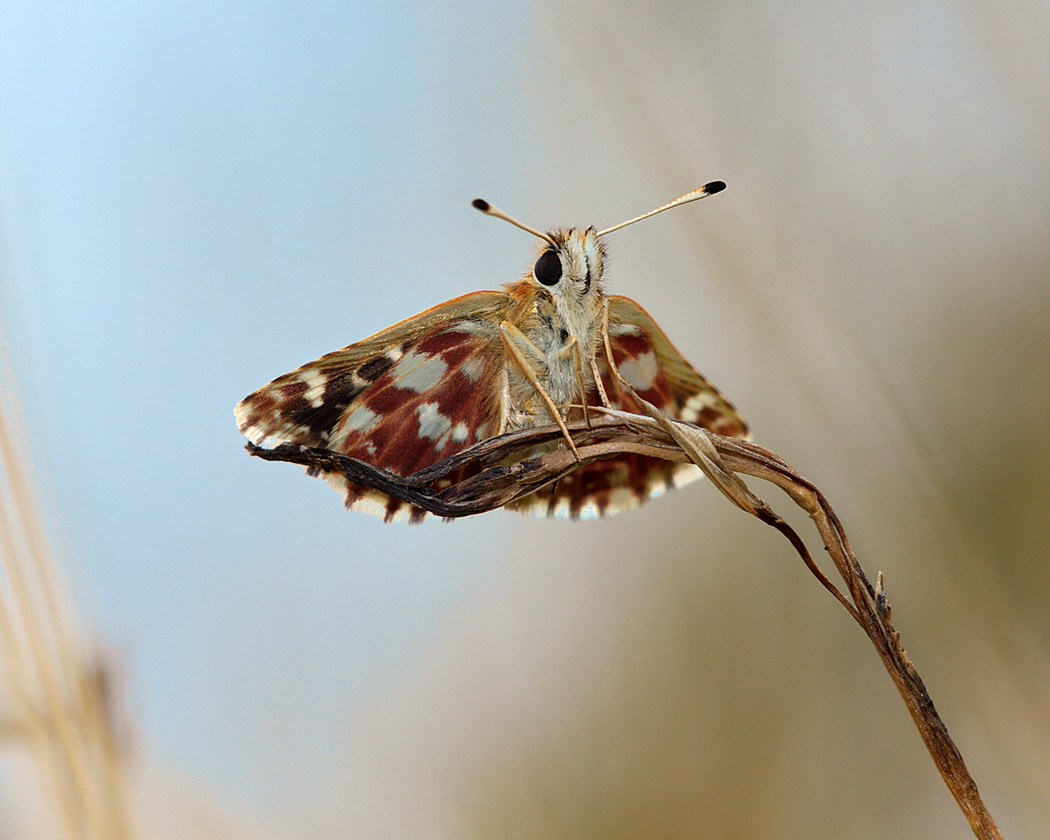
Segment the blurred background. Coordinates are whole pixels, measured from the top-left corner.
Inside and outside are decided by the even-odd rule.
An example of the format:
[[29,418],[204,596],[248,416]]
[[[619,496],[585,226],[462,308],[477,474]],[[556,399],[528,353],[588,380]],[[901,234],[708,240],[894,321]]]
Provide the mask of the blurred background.
[[[716,178],[727,192],[610,236],[607,290],[637,299],[751,422],[756,440],[786,458],[829,496],[870,576],[884,570],[897,628],[1006,837],[1041,837],[1050,821],[1050,330],[1050,11],[1045,3],[829,2],[415,3],[8,3],[0,4],[0,321],[3,401],[34,491],[83,666],[105,676],[107,710],[126,783],[129,836],[154,838],[971,837],[869,642],[804,569],[786,542],[700,483],[605,523],[534,522],[501,512],[448,524],[393,526],[343,511],[338,495],[293,467],[248,458],[232,417],[234,402],[277,375],[453,296],[511,281],[528,269],[536,244],[526,235],[469,207],[479,195],[533,226],[614,224]],[[0,837],[64,837],[44,770],[30,758],[8,650],[0,710]],[[787,514],[789,501],[752,485]]]

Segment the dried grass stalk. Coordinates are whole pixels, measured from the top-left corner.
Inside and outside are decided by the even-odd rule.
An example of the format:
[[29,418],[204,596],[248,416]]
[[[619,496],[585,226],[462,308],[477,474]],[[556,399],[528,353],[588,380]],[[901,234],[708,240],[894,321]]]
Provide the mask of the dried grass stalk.
[[3,679],[17,718],[7,722],[6,732],[13,738],[26,740],[38,757],[44,791],[59,825],[55,828],[71,840],[127,840],[131,837],[123,766],[111,726],[103,670],[91,660],[76,628],[72,609],[62,596],[55,568],[9,422],[0,405],[0,660],[6,668]]
[[[443,517],[452,518],[490,511],[538,490],[584,464],[616,454],[637,453],[680,462],[694,462],[733,504],[783,533],[808,568],[867,634],[901,695],[930,754],[976,836],[982,840],[1001,840],[1001,833],[981,800],[978,790],[890,620],[891,614],[880,571],[874,588],[854,556],[841,522],[821,492],[776,454],[756,444],[716,434],[690,424],[669,419],[637,397],[650,416],[641,416],[610,410],[589,428],[582,422],[567,425],[581,460],[561,445],[537,456],[537,447],[556,445],[563,432],[555,426],[522,430],[491,438],[405,478],[329,450],[286,444],[268,450],[249,444],[246,449],[259,458],[299,463],[314,472],[335,473]],[[811,517],[824,546],[845,586],[843,591],[819,569],[800,535],[746,485],[741,476],[760,478],[778,486]],[[438,489],[455,474],[472,476]]]

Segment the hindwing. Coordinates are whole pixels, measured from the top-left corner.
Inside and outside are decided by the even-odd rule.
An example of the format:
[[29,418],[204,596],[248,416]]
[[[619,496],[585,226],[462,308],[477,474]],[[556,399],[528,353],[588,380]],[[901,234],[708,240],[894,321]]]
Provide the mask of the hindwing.
[[[730,402],[679,353],[664,333],[641,306],[625,296],[609,296],[609,336],[614,365],[638,395],[670,417],[693,423],[719,434],[742,438],[748,438],[748,426]],[[605,516],[638,506],[670,489],[693,481],[703,475],[697,466],[634,454],[623,454],[583,466],[551,486],[507,506],[528,514],[590,519]],[[634,398],[611,373],[604,348],[599,348],[597,361],[604,388],[612,407],[639,414],[644,413]],[[588,393],[589,405],[602,405],[596,388]]]

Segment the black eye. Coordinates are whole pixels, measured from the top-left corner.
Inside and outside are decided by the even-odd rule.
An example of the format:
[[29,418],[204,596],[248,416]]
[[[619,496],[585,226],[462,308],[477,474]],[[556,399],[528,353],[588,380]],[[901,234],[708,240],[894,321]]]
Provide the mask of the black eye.
[[560,259],[558,255],[555,251],[547,250],[538,259],[534,267],[534,276],[538,282],[546,286],[552,286],[558,283],[562,275],[562,267]]

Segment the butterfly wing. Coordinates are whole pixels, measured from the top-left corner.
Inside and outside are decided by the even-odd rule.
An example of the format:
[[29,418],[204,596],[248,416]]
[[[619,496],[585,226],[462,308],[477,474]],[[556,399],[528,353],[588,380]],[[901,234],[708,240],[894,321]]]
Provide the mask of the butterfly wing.
[[[747,439],[748,426],[733,406],[677,350],[645,310],[633,300],[619,296],[609,296],[609,335],[614,364],[636,393],[671,417],[696,424],[720,434]],[[689,483],[703,475],[694,464],[682,464],[634,454],[627,454],[591,463],[560,479],[555,485],[512,504],[515,509],[538,516],[564,516],[575,519],[607,516],[635,507],[673,487]],[[644,413],[637,402],[610,371],[604,350],[599,348],[598,365],[604,387],[612,407],[639,414]],[[596,389],[588,394],[589,404],[602,405]]]
[[[260,447],[289,443],[329,449],[405,476],[498,433],[503,423],[502,393],[503,355],[499,327],[510,301],[504,292],[476,292],[443,303],[348,347],[332,352],[277,379],[243,399],[234,410],[240,431]],[[330,484],[343,493],[346,507],[380,514],[388,521],[398,518],[422,519],[423,512],[375,490],[358,486],[336,474],[325,474]]]
[[[609,332],[614,362],[620,373],[641,397],[654,405],[670,417],[698,425],[718,434],[746,439],[750,436],[747,424],[728,400],[681,355],[645,310],[632,299],[612,295],[609,299]],[[614,407],[642,414],[636,402],[609,373],[604,353],[600,353],[599,366],[607,392]]]

